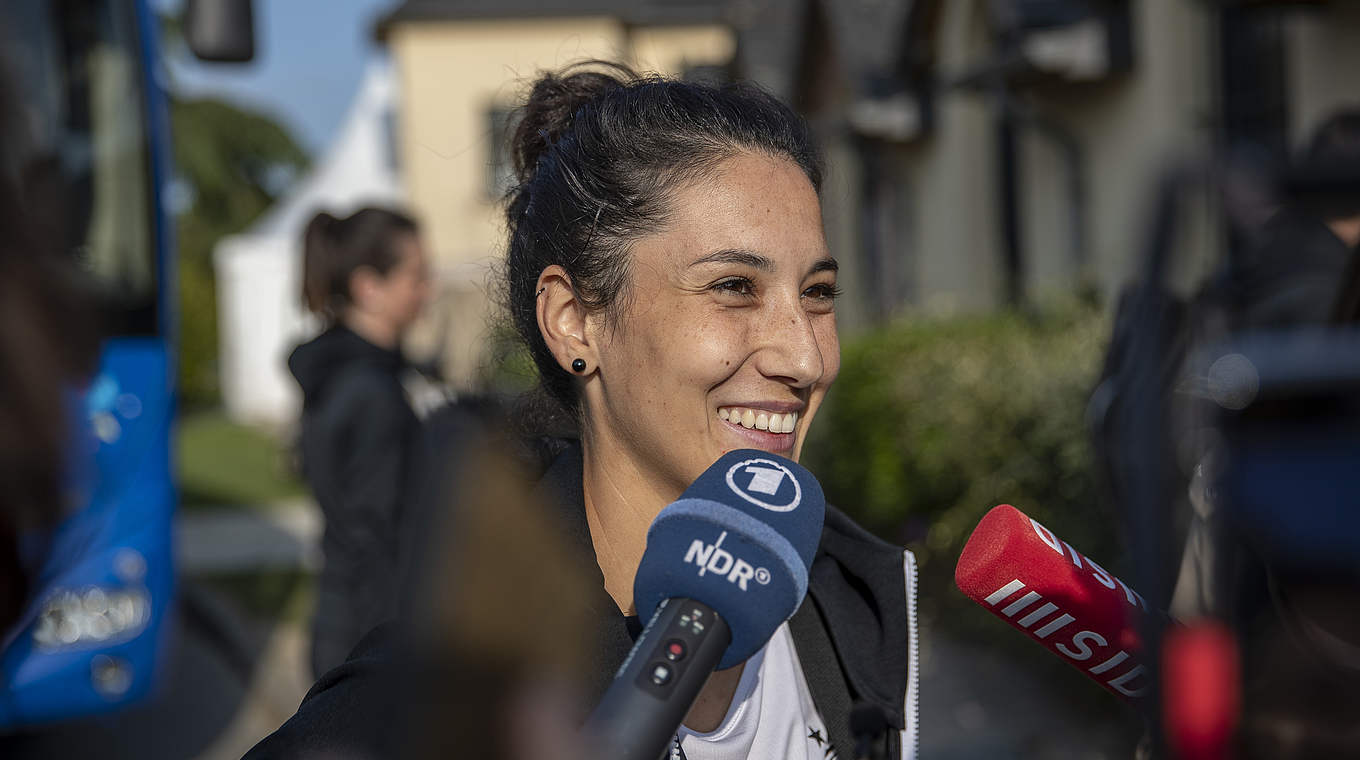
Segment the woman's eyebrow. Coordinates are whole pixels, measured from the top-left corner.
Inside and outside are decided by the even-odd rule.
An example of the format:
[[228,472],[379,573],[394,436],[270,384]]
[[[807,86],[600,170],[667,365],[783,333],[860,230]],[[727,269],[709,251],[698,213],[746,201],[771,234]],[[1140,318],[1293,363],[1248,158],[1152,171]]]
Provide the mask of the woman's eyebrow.
[[744,265],[765,272],[773,271],[775,267],[774,261],[767,257],[748,250],[738,249],[724,249],[706,255],[692,262],[689,267],[713,263]]
[[835,273],[839,271],[839,264],[833,257],[826,257],[815,262],[808,272],[808,276],[822,272],[827,271]]

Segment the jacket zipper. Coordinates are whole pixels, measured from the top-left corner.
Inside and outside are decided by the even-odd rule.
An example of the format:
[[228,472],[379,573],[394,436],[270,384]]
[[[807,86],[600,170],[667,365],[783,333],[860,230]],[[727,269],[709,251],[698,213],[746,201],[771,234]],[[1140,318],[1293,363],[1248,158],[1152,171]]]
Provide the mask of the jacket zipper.
[[903,733],[907,735],[902,750],[902,760],[916,760],[919,752],[920,729],[919,716],[920,646],[919,640],[917,606],[918,569],[914,555],[908,550],[904,550],[904,565],[907,595],[907,605],[909,632],[909,677],[904,709],[906,729]]

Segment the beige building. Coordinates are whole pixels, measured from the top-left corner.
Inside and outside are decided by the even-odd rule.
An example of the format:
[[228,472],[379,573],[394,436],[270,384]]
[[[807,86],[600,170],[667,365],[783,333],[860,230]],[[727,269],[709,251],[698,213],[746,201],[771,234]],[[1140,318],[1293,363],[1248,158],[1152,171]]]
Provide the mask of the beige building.
[[[829,241],[842,266],[842,324],[849,330],[906,312],[986,309],[1018,296],[1031,300],[1084,287],[1110,300],[1136,269],[1155,179],[1176,157],[1207,156],[1213,145],[1244,135],[1281,147],[1299,143],[1317,121],[1341,105],[1360,103],[1360,4],[1342,2],[1254,14],[1249,33],[1229,22],[1222,5],[1192,0],[1131,0],[1123,2],[952,0],[508,0],[409,0],[379,25],[400,79],[399,153],[410,195],[452,286],[438,323],[456,325],[445,339],[456,378],[467,385],[485,365],[486,274],[504,247],[498,202],[506,161],[496,138],[507,113],[535,72],[587,58],[612,58],[671,75],[706,66],[758,81],[807,115],[827,150],[828,170],[823,196]],[[1208,192],[1189,198],[1178,278],[1193,282],[1225,244],[1220,218]]]
[[508,114],[523,98],[537,73],[587,59],[619,60],[643,71],[679,76],[696,68],[725,64],[734,56],[735,38],[730,26],[715,21],[720,4],[689,3],[681,11],[651,10],[646,3],[526,2],[503,0],[496,2],[407,2],[379,24],[379,35],[386,43],[396,69],[402,106],[397,125],[397,154],[414,211],[422,221],[442,285],[423,338],[426,347],[439,343],[450,378],[463,389],[477,385],[489,367],[496,266],[506,245],[501,200],[510,172],[505,135]]
[[[832,163],[824,199],[829,237],[857,299],[847,300],[842,316],[852,328],[902,312],[974,310],[1004,303],[1013,288],[1032,300],[1077,288],[1092,289],[1109,302],[1137,271],[1156,179],[1174,160],[1209,157],[1214,145],[1245,136],[1295,148],[1321,119],[1341,106],[1360,106],[1360,5],[1343,2],[1238,11],[1250,24],[1230,24],[1228,3],[1164,0],[1094,2],[949,0],[854,2],[789,0],[812,8],[777,59],[800,77],[766,80],[818,125]],[[1208,192],[1188,199],[1175,280],[1183,287],[1197,280],[1225,243],[1220,218]],[[1013,230],[1020,261],[1009,283],[1005,188],[1007,171],[1001,132],[1003,94],[1013,120]],[[1246,82],[1233,88],[1225,71],[1231,68]],[[753,31],[739,34],[743,50]]]

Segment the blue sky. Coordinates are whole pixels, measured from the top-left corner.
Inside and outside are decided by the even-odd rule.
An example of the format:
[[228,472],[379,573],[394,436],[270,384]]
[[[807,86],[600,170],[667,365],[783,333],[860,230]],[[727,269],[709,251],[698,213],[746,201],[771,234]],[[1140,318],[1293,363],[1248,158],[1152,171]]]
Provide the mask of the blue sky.
[[[394,0],[255,0],[256,60],[245,65],[200,63],[188,56],[171,61],[172,81],[182,94],[212,94],[267,113],[286,125],[314,157],[323,151],[339,125],[356,90],[367,61],[383,52],[372,40],[372,25],[382,14],[399,3]],[[159,9],[178,13],[182,0],[153,0],[153,5]]]

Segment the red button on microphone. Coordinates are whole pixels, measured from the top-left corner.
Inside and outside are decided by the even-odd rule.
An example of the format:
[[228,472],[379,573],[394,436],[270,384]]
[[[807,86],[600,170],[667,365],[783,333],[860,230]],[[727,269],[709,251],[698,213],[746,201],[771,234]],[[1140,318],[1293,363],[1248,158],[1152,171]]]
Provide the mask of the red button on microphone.
[[665,651],[667,659],[674,662],[683,659],[686,654],[686,649],[684,643],[679,640],[670,640],[665,647]]

